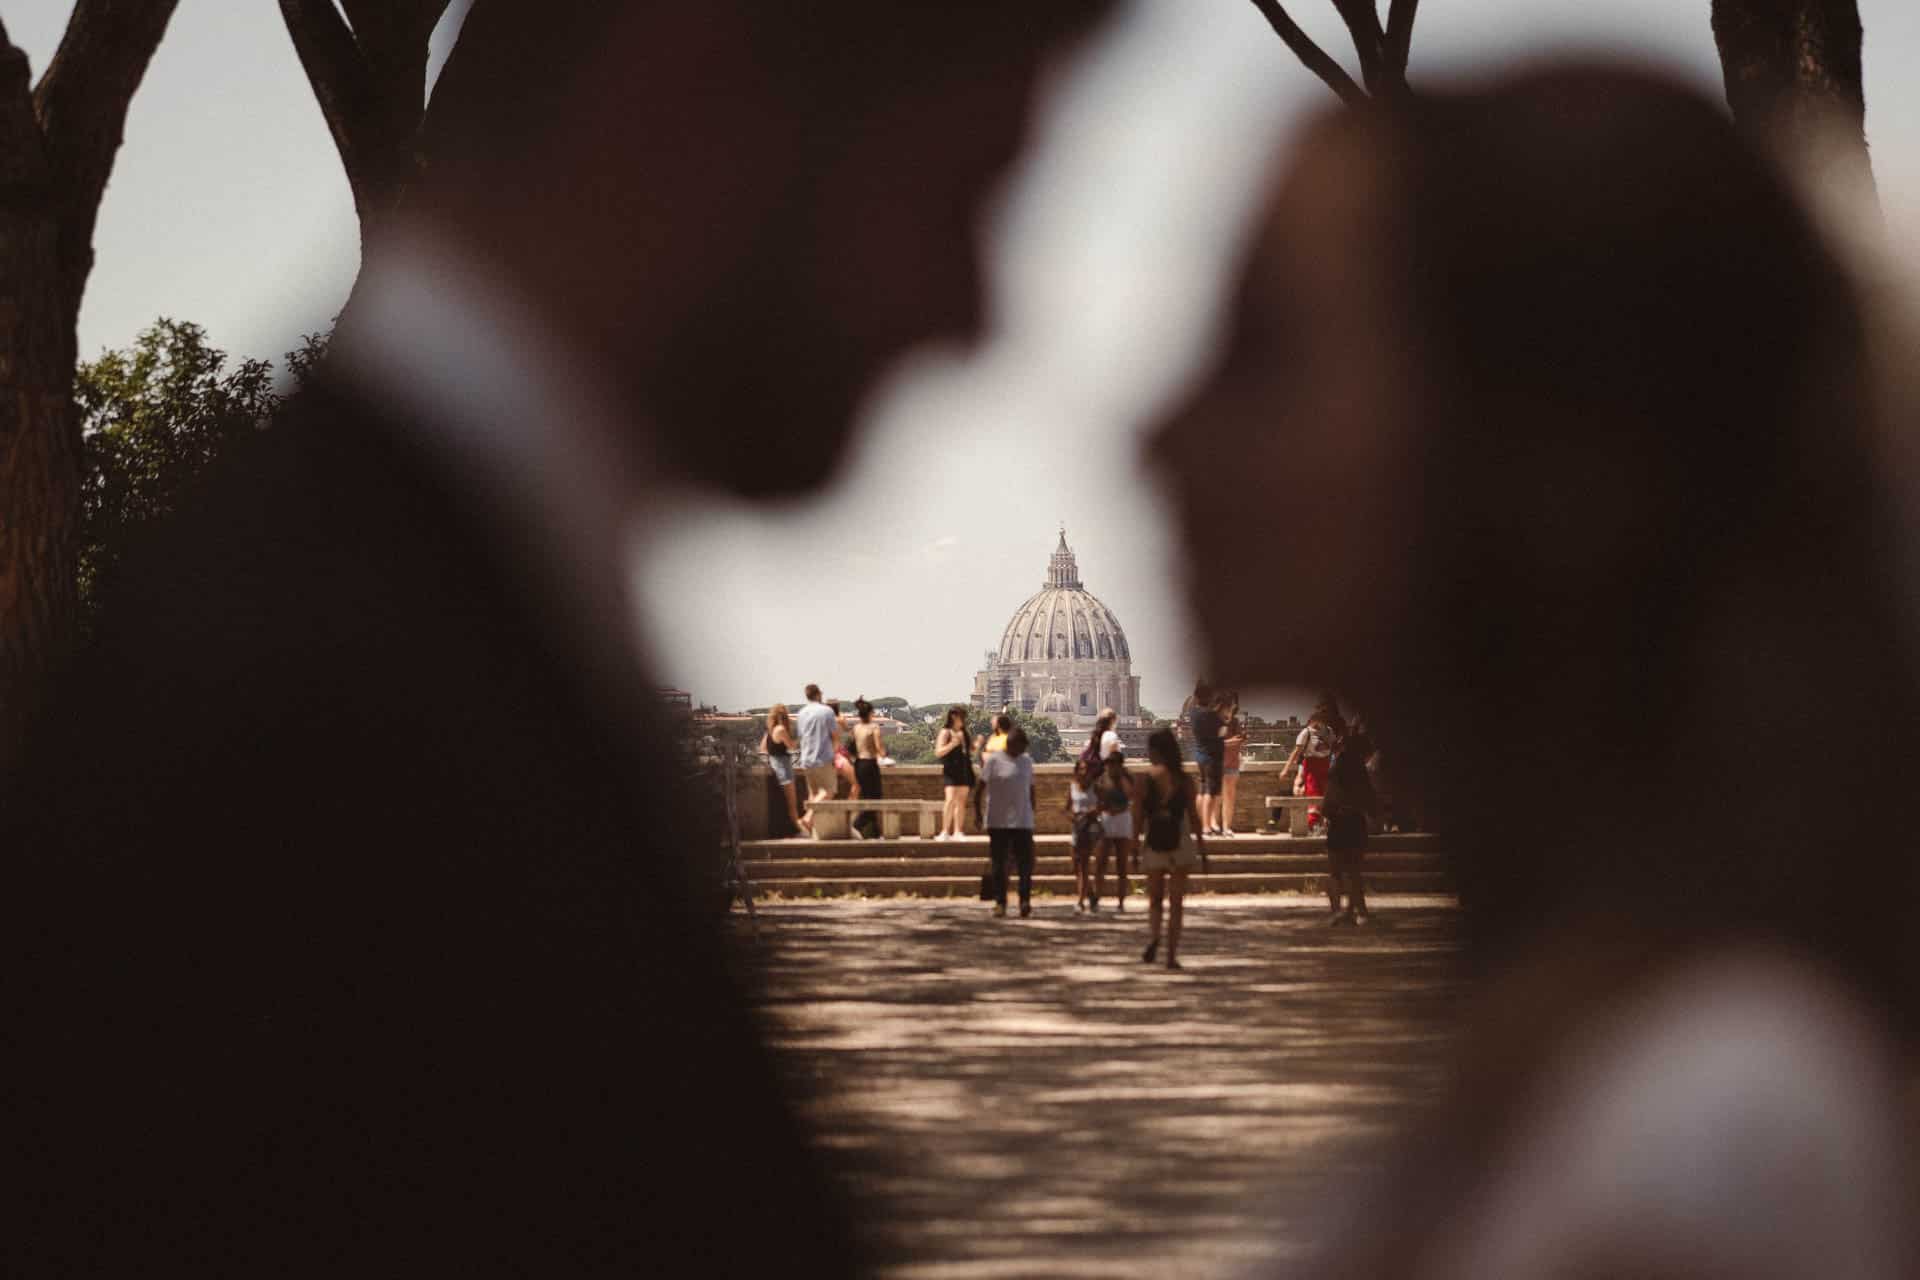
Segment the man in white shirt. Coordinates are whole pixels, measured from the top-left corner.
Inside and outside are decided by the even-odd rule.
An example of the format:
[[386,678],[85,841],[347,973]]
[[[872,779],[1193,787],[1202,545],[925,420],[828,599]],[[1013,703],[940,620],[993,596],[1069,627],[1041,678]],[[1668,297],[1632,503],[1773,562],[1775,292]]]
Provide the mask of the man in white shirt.
[[1016,725],[1008,732],[1005,750],[989,753],[981,768],[986,792],[986,819],[996,896],[995,916],[1006,916],[1009,861],[1018,865],[1020,916],[1031,916],[1031,890],[1034,860],[1035,789],[1033,763],[1028,751],[1029,741],[1025,730]]

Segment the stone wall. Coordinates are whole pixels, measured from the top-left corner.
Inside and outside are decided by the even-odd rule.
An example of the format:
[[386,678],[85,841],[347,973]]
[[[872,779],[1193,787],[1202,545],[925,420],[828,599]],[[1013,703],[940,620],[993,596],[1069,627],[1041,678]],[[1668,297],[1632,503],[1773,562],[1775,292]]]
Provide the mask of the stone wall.
[[[736,804],[742,839],[774,838],[795,834],[787,824],[784,802],[765,763],[757,758],[740,773]],[[1277,782],[1281,761],[1243,764],[1232,826],[1237,830],[1251,832],[1265,829],[1268,822],[1263,797],[1283,791]],[[1037,831],[1064,835],[1071,827],[1066,808],[1072,766],[1068,764],[1036,765]],[[941,768],[931,765],[901,765],[883,769],[883,794],[890,799],[941,799],[943,794]],[[1146,775],[1147,765],[1137,762],[1128,768],[1137,778]],[[804,779],[797,781],[804,801]]]

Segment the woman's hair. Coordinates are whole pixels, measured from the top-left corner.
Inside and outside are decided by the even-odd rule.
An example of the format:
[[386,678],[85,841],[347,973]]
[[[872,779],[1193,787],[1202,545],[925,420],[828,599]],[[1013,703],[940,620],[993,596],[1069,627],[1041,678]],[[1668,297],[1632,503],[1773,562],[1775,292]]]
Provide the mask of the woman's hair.
[[1118,771],[1124,774],[1125,766],[1125,757],[1123,751],[1115,751],[1104,758],[1101,767],[1103,771]]
[[856,713],[862,722],[871,721],[873,710],[872,706],[863,696],[856,699],[855,706]]
[[1096,734],[1112,729],[1117,722],[1117,712],[1111,707],[1101,709],[1096,720],[1094,728]]
[[790,715],[787,707],[782,703],[775,703],[769,709],[766,719],[766,726],[769,731],[776,727],[790,725]]
[[1177,777],[1184,777],[1184,764],[1181,749],[1175,733],[1169,729],[1158,729],[1150,735],[1147,745],[1147,754],[1150,762],[1160,764]]
[[1025,753],[1029,744],[1028,736],[1023,728],[1016,726],[1008,732],[1006,748],[1007,754],[1012,757],[1019,757]]
[[942,727],[949,730],[956,729],[956,718],[958,722],[957,728],[960,732],[965,733],[968,727],[968,710],[962,705],[952,705],[947,712]]
[[1209,704],[1213,696],[1212,687],[1208,681],[1203,679],[1196,682],[1192,698],[1196,704]]
[[[1616,886],[1633,883],[1636,923],[1697,945],[1716,936],[1770,936],[1814,950],[1920,1011],[1912,932],[1916,862],[1877,828],[1920,748],[1892,531],[1895,515],[1868,400],[1864,317],[1853,287],[1778,166],[1741,139],[1719,103],[1653,74],[1597,63],[1538,65],[1463,89],[1425,94],[1412,113],[1344,113],[1319,128],[1338,164],[1370,166],[1387,191],[1378,238],[1384,302],[1410,334],[1404,467],[1420,479],[1403,519],[1421,535],[1410,543],[1388,685],[1371,691],[1441,818],[1480,955],[1551,933],[1569,916],[1602,914]],[[1846,763],[1782,780],[1775,724],[1781,689],[1820,688],[1824,705],[1845,709]],[[1808,830],[1823,848],[1851,850],[1845,876],[1808,876]],[[1608,794],[1632,792],[1639,815],[1630,834],[1609,821]]]

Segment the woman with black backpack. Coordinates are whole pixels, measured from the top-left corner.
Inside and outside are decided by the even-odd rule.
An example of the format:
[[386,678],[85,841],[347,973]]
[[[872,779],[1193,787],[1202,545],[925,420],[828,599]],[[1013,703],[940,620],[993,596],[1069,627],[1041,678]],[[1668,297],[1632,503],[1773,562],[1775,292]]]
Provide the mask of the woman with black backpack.
[[1206,869],[1204,838],[1193,782],[1187,777],[1177,739],[1171,730],[1161,729],[1151,735],[1147,747],[1150,770],[1143,792],[1146,846],[1141,855],[1141,867],[1148,877],[1151,936],[1142,956],[1143,963],[1155,961],[1162,935],[1162,902],[1169,894],[1165,963],[1168,970],[1181,970],[1177,955],[1183,927],[1183,906],[1187,879],[1193,868]]

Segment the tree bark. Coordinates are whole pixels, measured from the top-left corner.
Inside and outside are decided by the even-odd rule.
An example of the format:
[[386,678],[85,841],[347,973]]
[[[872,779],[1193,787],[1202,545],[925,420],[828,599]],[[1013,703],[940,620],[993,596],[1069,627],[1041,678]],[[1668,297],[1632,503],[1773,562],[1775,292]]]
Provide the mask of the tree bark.
[[1816,180],[1848,181],[1869,194],[1874,189],[1864,129],[1863,34],[1856,0],[1712,0],[1712,26],[1722,65],[1728,103],[1739,129],[1765,146],[1812,166]]
[[77,634],[77,546],[80,474],[79,426],[71,392],[77,352],[76,320],[93,260],[92,238],[101,201],[123,136],[127,110],[178,0],[77,0],[63,39],[36,88],[31,88],[28,60],[0,28],[0,773],[10,772],[22,756],[28,729],[51,683],[66,662]]

